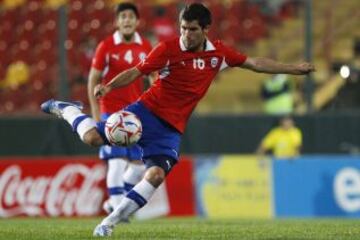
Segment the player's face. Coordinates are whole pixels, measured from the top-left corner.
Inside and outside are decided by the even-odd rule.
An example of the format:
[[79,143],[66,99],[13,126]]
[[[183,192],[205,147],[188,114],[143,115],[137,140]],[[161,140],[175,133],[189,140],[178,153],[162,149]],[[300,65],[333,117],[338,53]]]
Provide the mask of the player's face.
[[187,49],[191,51],[199,51],[203,50],[203,44],[205,40],[207,31],[208,31],[207,28],[203,29],[199,24],[197,20],[195,20],[190,22],[185,20],[181,20],[180,26],[181,28],[181,35],[183,43],[186,48]]
[[133,10],[128,9],[120,12],[117,17],[117,26],[121,34],[125,35],[123,36],[128,36],[134,34],[138,25],[138,21],[139,22],[136,15]]
[[294,125],[294,123],[292,119],[290,118],[284,118],[283,120],[282,118],[281,124],[284,129],[289,129],[293,127]]

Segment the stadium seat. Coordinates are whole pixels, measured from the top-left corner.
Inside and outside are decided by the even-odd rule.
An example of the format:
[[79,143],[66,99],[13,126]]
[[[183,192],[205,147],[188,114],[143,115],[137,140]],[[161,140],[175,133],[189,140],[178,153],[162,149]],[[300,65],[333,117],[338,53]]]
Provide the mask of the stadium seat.
[[15,90],[9,89],[3,90],[1,94],[2,96],[3,109],[2,110],[7,113],[11,113],[15,112],[22,107],[25,103],[26,102],[23,96],[24,96],[24,92],[25,88],[20,88],[18,89],[13,89]]
[[84,105],[86,110],[88,108],[89,104],[88,96],[87,91],[87,85],[85,84],[73,84],[71,88],[71,92],[70,99],[73,100],[81,101]]
[[18,11],[18,9],[16,8],[14,9],[8,9],[1,14],[1,21],[3,22],[5,21],[16,22]]
[[[31,94],[42,96],[47,92],[53,92],[53,84],[57,78],[58,58],[57,46],[58,42],[58,19],[59,15],[57,9],[45,8],[43,0],[30,0],[23,4],[12,9],[2,9],[0,16],[0,36],[7,36],[0,39],[0,78],[4,73],[11,60],[22,60],[33,65],[31,72],[31,85],[35,89]],[[69,78],[71,82],[79,73],[79,53],[78,48],[90,35],[98,42],[114,31],[113,21],[114,17],[113,5],[122,2],[117,0],[110,1],[102,0],[68,0],[68,40],[66,44],[69,64]],[[268,32],[265,22],[272,19],[262,15],[257,4],[250,3],[246,0],[242,1],[209,1],[208,5],[212,11],[214,22],[217,26],[210,31],[210,37],[224,39],[229,45],[244,44],[251,44],[267,36]],[[154,17],[153,5],[148,0],[136,1],[141,15],[139,31],[145,33],[151,31],[152,21]],[[181,1],[161,2],[165,8],[167,17],[176,22]],[[285,19],[296,14],[294,4],[285,4],[278,15]],[[83,86],[75,85],[71,93],[79,96],[84,99],[88,98]],[[7,105],[8,110],[19,105],[19,103],[10,99]],[[39,99],[32,101],[33,106],[43,98],[39,97]]]

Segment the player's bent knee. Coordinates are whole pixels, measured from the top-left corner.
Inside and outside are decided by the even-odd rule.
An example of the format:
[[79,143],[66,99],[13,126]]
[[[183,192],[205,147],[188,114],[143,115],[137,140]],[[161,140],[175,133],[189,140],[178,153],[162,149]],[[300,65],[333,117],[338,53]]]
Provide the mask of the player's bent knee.
[[157,188],[165,179],[166,174],[164,170],[162,168],[155,166],[154,166],[150,168],[146,171],[144,178],[151,184],[155,187]]
[[90,130],[84,134],[83,141],[87,144],[91,146],[96,146],[94,147],[100,146],[104,144],[104,142],[102,138],[98,132],[97,132],[95,128]]

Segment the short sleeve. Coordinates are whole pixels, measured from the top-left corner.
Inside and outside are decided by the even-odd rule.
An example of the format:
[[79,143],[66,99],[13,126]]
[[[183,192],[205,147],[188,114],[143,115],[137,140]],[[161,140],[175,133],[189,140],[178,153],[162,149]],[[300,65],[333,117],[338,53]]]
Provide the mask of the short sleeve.
[[246,61],[247,57],[246,55],[238,51],[237,50],[224,45],[224,44],[220,42],[219,44],[221,50],[224,55],[224,60],[221,67],[223,69],[229,66],[232,67],[239,66],[243,64]]
[[267,150],[272,149],[274,146],[276,135],[276,129],[274,129],[270,131],[264,138],[262,142],[262,147]]
[[92,61],[92,67],[96,68],[96,69],[101,71],[104,70],[106,63],[106,48],[104,42],[101,42],[98,46],[96,50],[95,54]]
[[140,72],[146,75],[150,74],[152,72],[157,71],[163,68],[166,64],[168,60],[168,58],[166,52],[167,48],[165,43],[161,42],[152,50],[144,60],[139,63],[136,67]]

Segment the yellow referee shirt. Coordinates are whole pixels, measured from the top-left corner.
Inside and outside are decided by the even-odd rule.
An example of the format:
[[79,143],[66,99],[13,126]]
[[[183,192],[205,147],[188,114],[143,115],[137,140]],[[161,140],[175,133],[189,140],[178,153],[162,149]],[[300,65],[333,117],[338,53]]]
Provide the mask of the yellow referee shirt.
[[271,130],[265,137],[262,142],[262,147],[266,150],[272,150],[274,156],[278,158],[291,158],[297,156],[299,153],[299,149],[302,144],[302,135],[301,130],[295,127],[286,130],[280,127],[278,127]]

